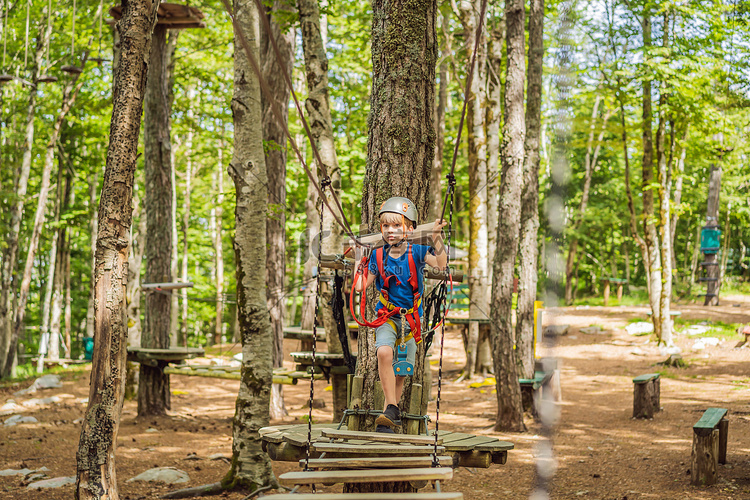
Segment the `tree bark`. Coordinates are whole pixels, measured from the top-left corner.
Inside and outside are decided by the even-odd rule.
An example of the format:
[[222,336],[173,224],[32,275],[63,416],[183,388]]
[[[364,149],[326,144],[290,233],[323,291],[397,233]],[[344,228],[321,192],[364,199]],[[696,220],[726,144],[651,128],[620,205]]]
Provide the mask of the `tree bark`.
[[[488,235],[488,198],[487,139],[485,127],[487,96],[486,92],[487,80],[487,42],[484,33],[484,19],[480,19],[481,0],[473,0],[469,2],[461,2],[461,20],[464,30],[465,49],[467,58],[471,58],[474,51],[478,26],[482,24],[479,34],[480,39],[476,54],[471,85],[465,98],[467,102],[467,133],[469,188],[469,220],[470,230],[468,263],[469,271],[468,281],[470,302],[469,307],[469,317],[476,320],[489,318],[489,288],[490,281]],[[469,333],[466,348],[466,364],[464,372],[469,378],[473,377],[476,369],[477,353],[479,345],[479,322],[469,322]]]
[[[647,250],[645,263],[647,271],[647,280],[649,284],[649,301],[652,312],[652,321],[656,338],[661,338],[660,298],[662,285],[661,280],[661,262],[657,230],[654,218],[654,198],[652,186],[653,178],[652,95],[652,87],[648,67],[644,61],[644,66],[647,73],[643,80],[642,103],[643,112],[642,129],[642,147],[643,151],[642,170],[642,191],[644,238]],[[644,8],[642,23],[643,36],[644,58],[647,60],[652,41],[651,34],[652,30],[650,12],[650,5]]]
[[234,89],[232,101],[234,128],[233,156],[228,170],[236,189],[235,228],[235,240],[237,301],[239,328],[242,341],[242,361],[240,385],[233,422],[233,455],[230,469],[221,482],[227,488],[242,488],[253,492],[259,488],[276,484],[268,455],[262,450],[259,429],[268,425],[272,372],[273,333],[267,308],[264,273],[258,271],[266,268],[266,226],[268,207],[267,175],[263,146],[261,100],[259,80],[251,66],[250,55],[259,60],[260,15],[253,0],[235,0],[234,65]]
[[19,243],[24,207],[31,167],[35,130],[35,115],[38,93],[37,77],[42,64],[45,47],[51,34],[51,29],[44,16],[44,21],[39,23],[40,35],[38,39],[30,76],[30,87],[27,108],[22,161],[15,185],[15,200],[12,204],[10,210],[9,230],[2,258],[2,269],[0,273],[0,378],[12,376],[17,361],[16,352],[13,339],[15,314],[14,305],[14,297],[17,286],[14,279],[18,257]]
[[93,356],[88,407],[83,421],[77,456],[76,499],[105,499],[115,500],[119,498],[115,468],[115,451],[123,398],[127,335],[125,291],[127,275],[128,239],[131,223],[131,201],[141,117],[153,26],[155,25],[158,2],[132,0],[123,4],[122,18],[114,26],[120,34],[121,51],[115,63],[112,116],[104,182],[101,196],[95,277],[95,347]]
[[528,25],[529,36],[526,114],[525,118],[526,134],[524,147],[525,153],[523,175],[523,191],[521,203],[521,226],[519,252],[519,284],[516,317],[516,339],[519,375],[524,378],[533,378],[535,350],[534,341],[534,304],[537,294],[538,270],[538,245],[539,217],[538,209],[541,124],[542,85],[544,48],[543,41],[544,0],[531,0]]
[[224,332],[223,322],[224,310],[224,282],[225,278],[224,274],[223,239],[223,213],[224,191],[224,161],[223,154],[224,142],[222,138],[219,142],[218,155],[218,166],[216,174],[217,182],[216,204],[215,211],[215,234],[214,245],[215,251],[216,297],[216,303],[214,329],[214,336],[222,336]]
[[[361,202],[363,229],[373,232],[379,232],[378,210],[383,201],[392,196],[406,196],[417,205],[420,221],[424,221],[428,211],[429,179],[434,159],[435,132],[433,120],[435,66],[437,54],[436,25],[437,2],[433,0],[417,0],[409,2],[387,2],[383,0],[373,0],[372,37],[373,85],[370,99],[371,109],[369,118],[368,157]],[[377,375],[377,364],[374,336],[361,330],[358,339],[357,375],[364,377],[362,407],[381,410],[374,405],[375,382]],[[420,344],[417,352],[414,377],[406,381],[400,405],[410,402],[412,385],[421,383],[424,376],[424,344]],[[373,421],[371,417],[362,428],[373,430]],[[368,314],[375,315],[371,307]]]
[[493,357],[496,379],[497,401],[496,431],[524,432],[522,397],[519,384],[514,332],[511,321],[514,270],[519,240],[521,213],[521,207],[518,201],[522,196],[525,132],[524,85],[525,78],[524,51],[524,25],[525,13],[523,0],[507,0],[505,6],[507,59],[502,156],[502,167],[503,171],[500,195],[498,234],[498,248],[504,249],[495,256],[492,287],[492,322],[495,327],[493,342]]
[[444,200],[441,184],[443,168],[443,160],[445,141],[445,122],[448,97],[448,55],[452,52],[450,34],[450,16],[440,15],[441,23],[444,36],[444,45],[441,51],[441,59],[439,67],[439,82],[437,103],[434,117],[435,123],[436,145],[433,166],[430,178],[430,202],[429,219],[434,220],[441,216],[442,207]]
[[[341,171],[336,154],[329,95],[328,64],[322,32],[322,23],[317,1],[313,0],[299,0],[298,4],[302,37],[308,93],[305,106],[313,140],[320,154],[320,158],[330,178],[331,184],[326,193],[327,201],[330,206],[335,206],[335,199],[341,199]],[[321,290],[322,314],[323,324],[327,333],[328,353],[344,353],[337,331],[337,324],[334,319],[331,305],[333,298],[332,288],[328,282]],[[336,224],[332,214],[324,208],[323,217],[322,253],[326,255],[340,254],[343,242],[342,229]],[[339,423],[347,406],[346,377],[334,376],[332,380],[333,400],[333,421]]]
[[[146,240],[146,267],[144,283],[172,282],[173,222],[173,193],[170,131],[171,95],[171,79],[169,69],[171,64],[172,54],[167,41],[167,30],[162,24],[154,27],[145,100],[144,129],[145,212],[147,221]],[[146,294],[145,309],[145,324],[141,340],[141,347],[166,349],[170,347],[172,316],[172,294],[150,291]],[[164,415],[170,407],[169,375],[163,373],[163,365],[153,367],[142,363],[139,371],[138,416]]]
[[[95,263],[96,241],[98,230],[98,207],[97,202],[98,180],[98,172],[96,169],[89,177],[89,205],[88,207],[91,214],[89,229],[90,230],[91,266],[91,285],[93,285],[93,272],[95,268]],[[94,325],[95,321],[94,310],[94,287],[89,285],[89,299],[86,318],[86,336],[90,338],[94,337]]]
[[[709,176],[706,217],[706,227],[711,227],[718,228],[719,224],[719,211],[720,189],[722,170],[721,166],[711,165]],[[708,278],[704,306],[719,305],[719,295],[720,285],[718,281],[720,277],[718,257],[718,253],[704,253],[703,262],[702,264],[706,269],[705,277]],[[701,238],[697,239],[700,243]]]
[[[267,306],[270,314],[273,333],[273,367],[281,367],[283,362],[283,316],[285,297],[284,281],[286,269],[285,263],[286,239],[285,227],[286,219],[286,182],[287,142],[284,123],[279,123],[272,111],[272,104],[264,94],[262,98],[263,139],[266,145],[266,161],[268,180],[268,200],[269,214],[266,226],[267,249],[266,286]],[[289,91],[283,75],[291,75],[294,61],[294,30],[287,28],[286,33],[274,18],[280,14],[289,15],[291,9],[283,1],[277,0],[272,2],[273,8],[266,7],[265,15],[271,28],[270,33],[261,26],[260,52],[263,78],[267,83],[283,119],[288,122]],[[283,385],[274,383],[271,395],[271,419],[280,419],[287,414],[283,399]],[[277,58],[271,42],[273,38],[280,52],[281,60]]]
[[674,203],[675,210],[670,220],[671,226],[670,235],[672,243],[672,265],[673,269],[677,269],[676,254],[676,250],[674,244],[677,224],[679,217],[681,203],[682,199],[684,172],[684,167],[687,149],[687,141],[689,137],[689,124],[686,124],[680,146],[680,155],[676,165],[674,180]]

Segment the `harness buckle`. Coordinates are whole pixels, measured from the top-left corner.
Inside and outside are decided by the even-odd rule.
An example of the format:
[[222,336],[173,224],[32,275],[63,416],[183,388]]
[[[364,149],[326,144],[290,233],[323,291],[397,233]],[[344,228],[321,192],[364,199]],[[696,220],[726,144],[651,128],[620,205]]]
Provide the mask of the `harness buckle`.
[[408,309],[401,307],[399,310],[400,315],[404,316],[405,315],[408,313]]

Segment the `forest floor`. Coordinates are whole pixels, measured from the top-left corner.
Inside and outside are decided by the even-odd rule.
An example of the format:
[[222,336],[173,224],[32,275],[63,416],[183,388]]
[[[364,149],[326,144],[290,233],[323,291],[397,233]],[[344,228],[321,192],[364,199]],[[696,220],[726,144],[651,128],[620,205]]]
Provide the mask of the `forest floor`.
[[[649,336],[630,336],[623,328],[637,319],[646,320],[647,307],[583,307],[557,309],[554,322],[571,325],[570,331],[542,354],[557,356],[561,367],[562,415],[554,437],[554,453],[558,465],[552,488],[552,499],[750,499],[750,348],[737,349],[738,335],[721,337],[719,345],[693,351],[694,338],[681,333],[675,337],[689,366],[683,369],[654,366],[665,359]],[[127,500],[150,499],[177,488],[216,482],[228,471],[227,461],[210,455],[231,456],[231,426],[238,385],[236,381],[172,375],[172,408],[168,417],[137,419],[135,402],[125,402],[117,443],[116,459],[120,498]],[[519,434],[493,432],[497,401],[491,387],[470,387],[468,382],[455,382],[465,359],[459,331],[448,331],[445,344],[444,379],[441,403],[440,429],[492,436],[515,443],[506,464],[484,469],[459,468],[443,490],[463,492],[466,500],[527,498],[534,487],[535,447],[542,427],[529,417],[526,421],[528,432]],[[18,405],[33,397],[60,396],[61,402],[45,406],[31,406],[22,414],[38,418],[38,423],[0,427],[0,469],[48,467],[50,477],[75,475],[77,445],[88,392],[89,369],[63,375],[63,387],[18,397],[12,395],[32,382],[0,389],[0,404],[12,398]],[[728,408],[729,430],[727,465],[719,465],[718,484],[708,487],[690,486],[691,428],[705,408],[713,406]],[[724,297],[721,306],[708,309],[698,305],[677,305],[683,322],[712,321],[728,323],[750,323],[750,297]],[[633,376],[661,371],[661,411],[651,420],[632,420]],[[74,486],[38,491],[28,491],[18,476],[0,477],[0,499],[71,499]],[[170,486],[126,481],[150,468],[169,466],[189,473],[189,484]],[[272,424],[301,422],[307,412],[308,384],[283,387],[289,418]],[[316,395],[326,401],[326,407],[314,410],[314,422],[328,422],[331,418],[331,394],[323,381],[316,383]],[[297,469],[295,463],[273,463],[275,474]],[[603,334],[584,334],[578,329],[595,324],[605,329]],[[234,492],[210,498],[243,499],[243,494]],[[286,350],[298,349],[295,341],[287,341]],[[437,382],[437,366],[432,364],[433,380]],[[434,417],[435,401],[431,401],[429,413]]]

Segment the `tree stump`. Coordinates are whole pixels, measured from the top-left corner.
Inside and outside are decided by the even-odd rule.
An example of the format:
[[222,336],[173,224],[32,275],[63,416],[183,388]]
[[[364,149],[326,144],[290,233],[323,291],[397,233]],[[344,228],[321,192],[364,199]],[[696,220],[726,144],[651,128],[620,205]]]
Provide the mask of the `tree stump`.
[[660,375],[658,374],[650,374],[642,375],[633,379],[634,385],[633,408],[633,418],[653,418],[654,413],[660,411]]

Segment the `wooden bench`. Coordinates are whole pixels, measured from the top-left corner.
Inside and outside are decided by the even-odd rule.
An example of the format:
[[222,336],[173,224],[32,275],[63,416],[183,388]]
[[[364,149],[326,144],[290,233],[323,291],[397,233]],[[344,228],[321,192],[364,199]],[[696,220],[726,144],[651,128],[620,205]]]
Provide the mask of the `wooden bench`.
[[519,382],[521,390],[523,407],[524,411],[531,411],[533,416],[537,417],[537,407],[542,395],[543,387],[551,381],[553,375],[553,371],[535,371],[534,378],[530,379],[520,378]]
[[693,427],[692,461],[691,470],[691,484],[696,485],[711,485],[717,483],[717,471],[719,463],[726,464],[728,432],[728,420],[726,419],[727,409],[721,408],[707,408],[699,420]]
[[660,411],[660,373],[652,373],[638,376],[633,379],[634,386],[633,399],[633,413],[632,418],[639,418],[648,419],[653,418],[653,414]]

